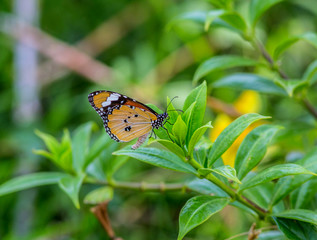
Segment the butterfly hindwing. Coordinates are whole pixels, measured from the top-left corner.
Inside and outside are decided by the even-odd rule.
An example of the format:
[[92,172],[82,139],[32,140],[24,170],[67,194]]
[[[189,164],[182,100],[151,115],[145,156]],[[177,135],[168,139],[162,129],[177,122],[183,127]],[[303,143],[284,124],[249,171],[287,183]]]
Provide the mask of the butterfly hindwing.
[[96,110],[103,120],[105,129],[111,138],[117,141],[127,142],[144,135],[149,133],[153,128],[152,123],[156,121],[158,115],[155,111],[143,104],[135,100],[121,94],[109,91],[97,91],[88,95],[88,99],[93,108]]

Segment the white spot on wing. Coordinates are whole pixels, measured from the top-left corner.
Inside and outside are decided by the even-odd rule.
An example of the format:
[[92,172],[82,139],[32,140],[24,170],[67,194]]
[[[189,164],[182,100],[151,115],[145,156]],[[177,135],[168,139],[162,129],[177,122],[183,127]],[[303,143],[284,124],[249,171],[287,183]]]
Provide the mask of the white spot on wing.
[[108,97],[107,101],[103,102],[102,101],[102,106],[105,107],[109,106],[111,104],[111,100],[110,102]]

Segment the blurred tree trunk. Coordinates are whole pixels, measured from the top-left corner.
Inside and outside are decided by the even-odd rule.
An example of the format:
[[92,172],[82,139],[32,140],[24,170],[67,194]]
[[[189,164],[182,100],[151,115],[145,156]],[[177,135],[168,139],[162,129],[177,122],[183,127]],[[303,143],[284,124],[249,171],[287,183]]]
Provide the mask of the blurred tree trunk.
[[[30,48],[22,43],[17,41],[15,46],[14,53],[14,100],[13,117],[16,124],[20,126],[22,131],[35,121],[38,117],[40,106],[38,94],[37,73],[38,56],[36,50]],[[37,192],[34,188],[30,190],[19,192],[14,212],[14,222],[12,228],[15,237],[26,236],[30,233],[34,215],[34,202]],[[14,12],[21,21],[24,21],[30,24],[37,24],[38,20],[38,0],[14,0]],[[19,162],[16,170],[16,174],[25,174],[31,172],[33,172],[36,167],[36,163],[28,158],[27,153],[21,145],[21,150]],[[27,131],[28,139],[33,132]],[[18,141],[23,145],[23,140]]]

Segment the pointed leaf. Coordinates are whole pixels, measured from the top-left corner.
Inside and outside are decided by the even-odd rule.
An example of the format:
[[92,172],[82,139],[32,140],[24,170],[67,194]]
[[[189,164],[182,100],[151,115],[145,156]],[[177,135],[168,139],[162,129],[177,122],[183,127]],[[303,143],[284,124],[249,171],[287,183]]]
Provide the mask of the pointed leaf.
[[249,113],[251,114],[246,114],[238,118],[234,121],[227,127],[225,128],[217,138],[214,144],[213,145],[208,158],[208,166],[210,167],[233,143],[244,130],[250,125],[254,122],[259,120],[262,119],[266,119],[270,117],[263,116],[255,113]]
[[60,145],[58,141],[52,136],[48,134],[42,132],[38,130],[35,130],[35,134],[43,140],[48,150],[55,155],[58,153],[59,145]]
[[283,212],[277,213],[272,214],[272,216],[278,217],[280,218],[284,218],[298,220],[304,222],[310,223],[316,225],[317,225],[317,213],[313,211],[305,209],[291,209]]
[[267,147],[270,142],[278,130],[281,129],[279,126],[269,125],[263,125],[256,128],[249,133],[245,138],[241,144],[238,150],[235,161],[234,166],[238,174],[238,178],[242,180],[246,175],[250,171],[260,162],[266,153]]
[[278,59],[281,54],[291,46],[300,40],[303,40],[309,43],[315,47],[316,49],[317,47],[317,34],[312,32],[309,32],[302,34],[288,39],[281,43],[277,46],[274,52],[274,59]]
[[215,56],[205,61],[201,64],[199,66],[196,71],[194,75],[193,82],[196,83],[202,78],[214,71],[223,70],[230,68],[236,67],[255,66],[257,63],[257,61],[247,58],[239,56],[229,55],[224,55],[220,56]]
[[185,155],[183,149],[181,148],[176,144],[169,140],[162,139],[158,139],[154,141],[157,142],[161,144],[169,150],[175,154],[182,159],[185,159]]
[[266,182],[286,176],[291,175],[308,174],[312,175],[316,175],[316,174],[310,171],[299,165],[295,164],[279,164],[281,165],[276,165],[272,167],[266,169],[259,173],[255,176],[248,179],[241,185],[240,190],[241,191],[245,189],[253,187]]
[[317,69],[317,60],[316,60],[312,62],[307,68],[304,74],[303,75],[303,80],[309,83],[309,85],[315,84],[317,80],[317,75],[316,77]]
[[69,175],[65,177],[61,179],[60,178],[59,184],[58,182],[60,188],[68,195],[77,209],[81,208],[80,207],[79,200],[79,193],[83,180],[85,176],[84,175],[78,176],[73,176]]
[[176,121],[173,126],[172,131],[173,134],[176,139],[176,143],[180,146],[183,146],[186,138],[187,128],[187,127],[184,121],[183,121],[181,116],[179,115]]
[[149,164],[160,167],[165,168],[172,170],[177,171],[196,174],[196,170],[190,165],[189,164],[184,162],[176,155],[170,152],[154,148],[138,148],[140,149],[132,150],[125,149],[112,153],[115,155],[126,155]]
[[191,230],[201,224],[207,220],[213,215],[221,210],[227,205],[229,204],[230,200],[229,198],[218,197],[212,196],[197,196],[188,200],[182,209],[180,213],[179,222],[179,234],[177,239],[180,240]]
[[317,192],[317,178],[315,177],[312,178],[312,179],[302,184],[298,190],[299,191],[293,191],[290,198],[291,204],[295,209],[306,208],[307,208],[310,206],[314,199]]
[[81,126],[76,129],[73,137],[72,144],[73,164],[75,169],[77,173],[79,173],[83,171],[85,166],[85,159],[86,159],[89,148],[90,135],[91,133],[92,127],[92,123],[88,123]]
[[218,174],[228,179],[238,183],[241,184],[240,180],[236,177],[236,173],[235,169],[228,165],[224,166],[222,166],[215,168],[209,169],[211,168],[204,168],[198,169],[198,173],[204,176],[208,175],[208,174],[213,172]]
[[197,129],[194,133],[190,139],[188,146],[188,154],[190,157],[193,153],[195,146],[203,135],[208,128],[212,128],[211,122],[208,122],[208,123]]
[[0,196],[31,188],[40,186],[54,184],[58,183],[60,179],[68,175],[63,173],[57,172],[41,172],[39,173],[34,173],[17,177],[16,177],[5,182],[0,185]]

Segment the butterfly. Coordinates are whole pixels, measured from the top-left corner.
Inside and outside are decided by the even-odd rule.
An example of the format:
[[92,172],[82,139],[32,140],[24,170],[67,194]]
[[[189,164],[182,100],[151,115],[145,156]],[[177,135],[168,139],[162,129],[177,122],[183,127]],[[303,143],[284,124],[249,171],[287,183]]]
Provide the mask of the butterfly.
[[132,149],[136,149],[144,143],[148,135],[155,129],[162,127],[166,130],[164,125],[168,118],[168,113],[166,112],[159,114],[151,108],[142,103],[119,93],[109,91],[102,90],[93,92],[88,95],[88,101],[101,117],[106,131],[112,139],[118,142],[129,142],[138,137],[138,141],[132,146]]

